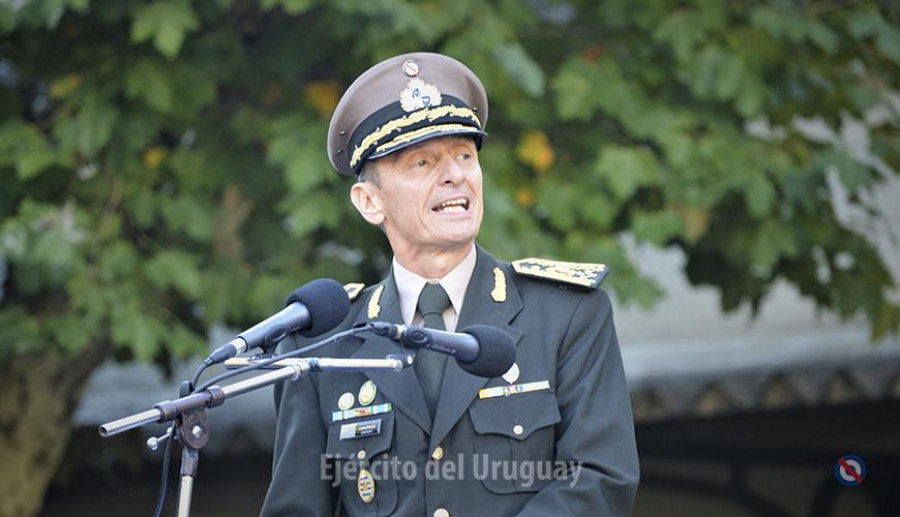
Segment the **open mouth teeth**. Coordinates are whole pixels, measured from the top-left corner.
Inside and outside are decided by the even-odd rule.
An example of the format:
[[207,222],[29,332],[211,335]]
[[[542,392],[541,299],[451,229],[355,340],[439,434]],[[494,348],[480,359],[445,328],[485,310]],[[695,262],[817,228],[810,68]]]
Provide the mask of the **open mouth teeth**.
[[464,198],[458,198],[449,200],[439,204],[433,210],[440,213],[465,212],[468,208],[469,204],[468,200]]

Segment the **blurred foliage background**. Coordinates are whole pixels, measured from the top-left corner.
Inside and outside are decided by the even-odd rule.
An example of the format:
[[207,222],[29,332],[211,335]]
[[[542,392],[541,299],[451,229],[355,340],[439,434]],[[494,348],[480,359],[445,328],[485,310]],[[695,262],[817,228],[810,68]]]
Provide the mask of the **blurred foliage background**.
[[[377,61],[398,53],[428,49],[459,58],[481,76],[491,100],[489,135],[481,157],[486,186],[486,216],[480,242],[501,259],[534,256],[607,263],[614,272],[605,284],[620,302],[651,306],[664,293],[629,260],[620,240],[628,232],[641,242],[684,250],[688,280],[719,289],[723,310],[760,306],[775,281],[787,281],[825,310],[869,320],[874,338],[899,329],[900,307],[890,301],[891,277],[868,239],[838,224],[833,197],[837,190],[856,204],[900,167],[900,4],[888,1],[734,1],[702,0],[582,1],[224,0],[6,0],[0,3],[0,453],[6,464],[0,477],[0,515],[34,515],[70,434],[68,423],[86,377],[106,356],[169,365],[172,359],[205,352],[207,328],[219,322],[242,328],[270,314],[293,288],[316,277],[375,283],[389,266],[390,251],[381,233],[365,224],[348,203],[349,184],[331,169],[324,150],[328,120],[342,92],[357,75]],[[869,148],[862,154],[800,128],[813,119],[839,132],[845,120],[863,121],[869,129]]]

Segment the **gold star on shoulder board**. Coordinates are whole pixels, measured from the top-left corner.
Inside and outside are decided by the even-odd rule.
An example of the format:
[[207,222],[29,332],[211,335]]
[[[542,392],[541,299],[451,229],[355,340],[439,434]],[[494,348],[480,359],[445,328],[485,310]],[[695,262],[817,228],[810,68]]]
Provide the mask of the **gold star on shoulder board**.
[[528,258],[512,262],[512,266],[517,273],[523,276],[554,281],[564,284],[579,287],[583,289],[597,289],[610,270],[603,264],[580,263],[558,261],[536,258]]

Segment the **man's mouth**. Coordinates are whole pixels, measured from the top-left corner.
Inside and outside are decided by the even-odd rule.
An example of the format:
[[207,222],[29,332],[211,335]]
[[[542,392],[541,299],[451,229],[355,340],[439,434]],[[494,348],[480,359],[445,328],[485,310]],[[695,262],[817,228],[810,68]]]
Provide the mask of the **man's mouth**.
[[469,207],[469,200],[465,198],[461,197],[459,198],[454,198],[443,202],[431,209],[434,211],[440,213],[459,213],[467,211]]

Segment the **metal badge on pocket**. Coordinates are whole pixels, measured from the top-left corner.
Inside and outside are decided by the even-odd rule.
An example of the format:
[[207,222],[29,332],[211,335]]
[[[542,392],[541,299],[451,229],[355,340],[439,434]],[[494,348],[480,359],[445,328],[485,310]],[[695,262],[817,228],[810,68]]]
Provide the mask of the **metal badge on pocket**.
[[357,488],[359,496],[364,503],[370,503],[374,500],[375,494],[375,482],[373,476],[368,470],[364,468],[359,473],[357,480]]

